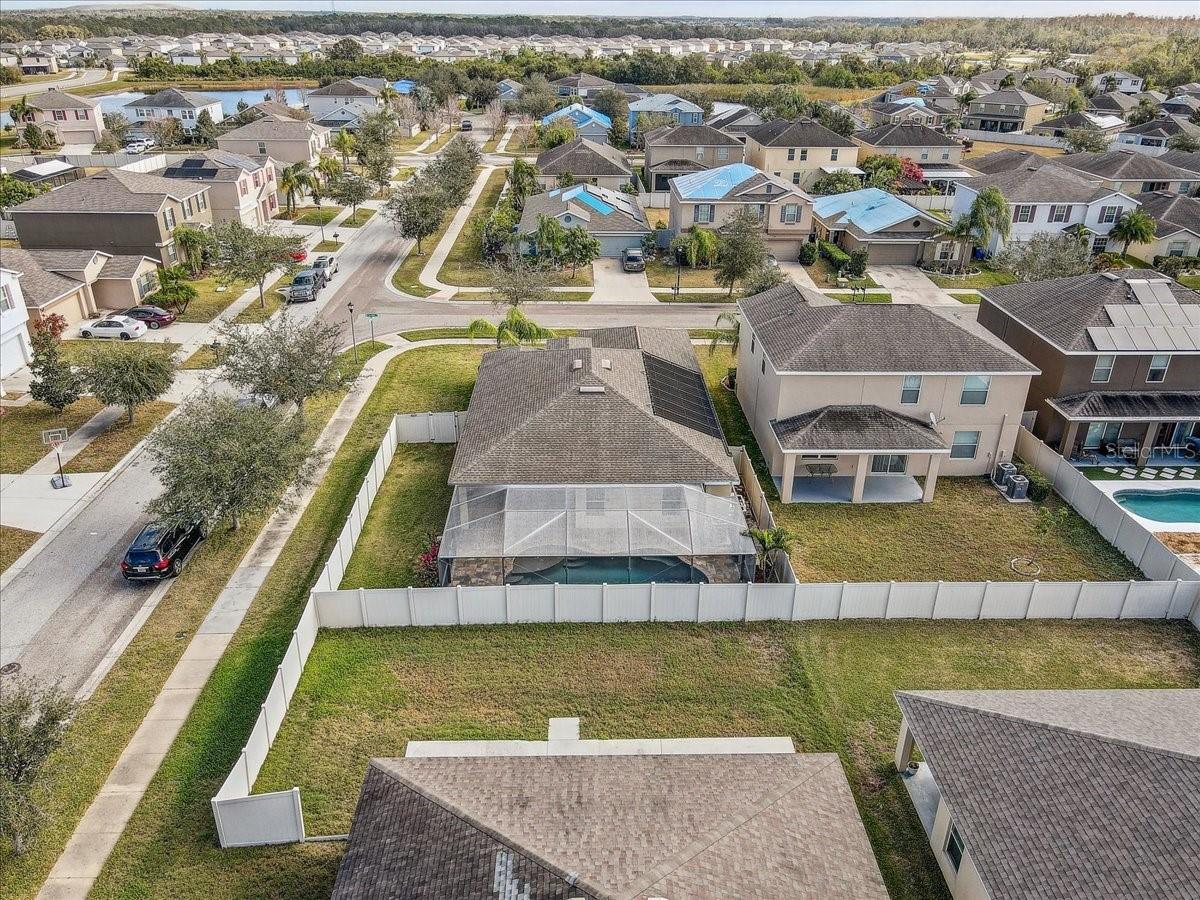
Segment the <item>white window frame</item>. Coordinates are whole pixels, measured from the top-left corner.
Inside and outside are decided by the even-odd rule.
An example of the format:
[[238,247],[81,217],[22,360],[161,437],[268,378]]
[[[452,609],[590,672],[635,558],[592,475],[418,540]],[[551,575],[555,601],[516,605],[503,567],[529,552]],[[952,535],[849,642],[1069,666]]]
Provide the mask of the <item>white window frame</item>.
[[1103,206],[1100,211],[1100,215],[1099,220],[1100,224],[1114,224],[1120,216],[1123,208],[1119,206]]
[[[922,376],[918,374],[916,375],[905,375],[903,379],[900,394],[900,405],[915,405],[919,403],[922,386]],[[911,395],[911,400],[907,398]]]
[[[954,432],[950,451],[950,459],[973,459],[977,457],[981,436],[981,431],[964,430]],[[973,434],[973,440],[967,441],[960,440],[960,436],[969,436]],[[962,448],[970,447],[970,454],[962,453]]]
[[796,157],[796,148],[787,148],[787,161],[795,161]]
[[1053,223],[1064,223],[1069,222],[1072,208],[1071,204],[1055,204],[1050,206],[1048,222]]
[[808,157],[808,148],[800,148],[799,153],[799,161],[807,161]]
[[699,203],[694,205],[693,210],[693,224],[710,224],[714,221],[715,215],[715,208],[714,204],[706,203]]
[[[903,475],[907,473],[907,466],[908,458],[907,454],[873,454],[871,457],[870,474]],[[877,461],[882,462],[877,468]]]
[[[990,392],[991,376],[985,375],[968,375],[964,377],[962,390],[960,394],[960,405],[968,406],[981,406],[986,405]],[[982,399],[977,401],[973,399],[968,399],[968,395],[974,396],[982,393]],[[971,388],[972,380],[983,385],[982,387],[975,386]]]
[[1115,355],[1111,354],[1101,354],[1096,357],[1091,378],[1091,384],[1105,384],[1110,381],[1115,364]]
[[7,311],[15,309],[16,304],[10,284],[0,285],[0,310]]
[[[1147,373],[1146,382],[1156,384],[1164,382],[1171,362],[1171,354],[1154,354],[1151,358]],[[1158,377],[1152,377],[1157,373]]]
[[1012,223],[1033,223],[1036,218],[1036,204],[1013,204]]
[[728,159],[728,147],[718,147],[716,151],[716,157],[718,161],[723,161]]
[[838,160],[839,156],[839,148],[831,148],[830,157],[831,162]]
[[800,206],[796,203],[784,204],[781,209],[781,224],[795,224],[799,222],[800,218]]

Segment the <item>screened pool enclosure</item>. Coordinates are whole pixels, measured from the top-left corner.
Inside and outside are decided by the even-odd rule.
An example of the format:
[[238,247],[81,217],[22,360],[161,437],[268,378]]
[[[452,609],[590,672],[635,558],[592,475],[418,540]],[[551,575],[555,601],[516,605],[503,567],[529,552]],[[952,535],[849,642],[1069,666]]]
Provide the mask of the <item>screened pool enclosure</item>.
[[746,532],[747,524],[736,498],[711,495],[698,486],[674,485],[581,485],[459,486],[455,489],[439,551],[439,573],[443,584],[471,585],[569,583],[687,583],[752,581],[756,551]]

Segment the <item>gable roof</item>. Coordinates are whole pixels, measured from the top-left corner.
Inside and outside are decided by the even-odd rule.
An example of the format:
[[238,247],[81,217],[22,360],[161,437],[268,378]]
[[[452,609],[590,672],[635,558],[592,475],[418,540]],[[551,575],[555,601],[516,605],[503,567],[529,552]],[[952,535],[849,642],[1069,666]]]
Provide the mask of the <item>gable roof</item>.
[[1170,150],[1158,156],[1160,160],[1170,165],[1194,175],[1200,173],[1200,152],[1193,152],[1178,150]]
[[1153,156],[1127,149],[1109,151],[1089,153],[1075,153],[1055,158],[1051,161],[1097,177],[1111,180],[1134,179],[1173,180],[1194,180],[1194,173],[1180,169]]
[[669,93],[661,93],[659,94],[652,94],[629,103],[628,107],[631,113],[646,112],[671,112],[680,111],[690,113],[703,113],[702,108],[693,102]]
[[965,161],[964,165],[982,174],[994,174],[1024,168],[1035,168],[1048,164],[1052,159],[1030,151],[1005,149]]
[[972,106],[976,103],[1027,106],[1047,105],[1048,101],[1030,93],[1014,88],[1009,88],[994,91],[971,101]]
[[202,93],[181,90],[176,88],[167,88],[124,105],[128,108],[167,108],[194,109],[220,103],[219,99]]
[[1119,690],[1111,691],[942,691],[897,693],[896,698],[989,895],[997,900],[1037,897],[1188,897],[1200,880],[1200,690]]
[[1120,133],[1162,138],[1169,138],[1177,134],[1184,133],[1195,136],[1200,135],[1200,126],[1194,125],[1182,116],[1173,115],[1152,119],[1139,125],[1124,128]]
[[308,91],[308,96],[326,96],[376,98],[379,94],[379,89],[360,80],[347,78],[334,82],[327,86]]
[[857,132],[853,136],[856,141],[874,146],[927,147],[961,147],[961,143],[941,132],[920,123],[889,123],[877,127]]
[[801,118],[793,121],[777,119],[759,126],[746,129],[747,136],[762,146],[779,147],[858,147],[854,142],[827,128],[811,118]]
[[865,188],[839,194],[816,197],[813,202],[813,214],[830,226],[842,227],[850,225],[867,236],[884,232],[896,225],[911,219],[918,219],[929,224],[939,225],[929,214],[910,205],[899,197],[877,188]]
[[945,451],[947,445],[928,423],[870,404],[856,405],[828,405],[781,420],[772,420],[770,424],[781,447],[786,450],[825,451],[848,451],[863,450],[886,451]]
[[682,200],[741,200],[757,202],[773,202],[786,196],[807,199],[807,195],[789,183],[765,173],[746,163],[733,163],[726,165],[680,176],[670,181],[670,190]]
[[776,754],[465,757],[374,759],[370,763],[332,895],[337,900],[387,896],[483,898],[499,895],[544,900],[652,897],[786,897],[800,900],[884,900],[887,894],[838,758],[833,754]]
[[29,107],[43,111],[77,109],[92,109],[99,105],[99,100],[95,98],[88,100],[63,91],[52,89],[45,92],[26,97],[26,103]]
[[606,129],[611,129],[612,121],[608,116],[598,111],[579,103],[574,103],[550,113],[541,119],[542,125],[547,124],[561,118],[567,118],[577,127],[583,127],[588,124],[595,123],[599,124]]
[[1054,164],[1020,168],[972,178],[959,185],[977,193],[989,187],[997,187],[1008,202],[1087,203],[1114,194],[1113,189],[1097,185],[1077,171]]
[[67,213],[100,212],[126,213],[131,212],[155,212],[170,198],[179,201],[206,190],[205,185],[120,169],[107,169],[97,174],[71,182],[55,190],[44,193],[13,208],[12,212],[63,212]]
[[580,73],[563,77],[549,82],[551,86],[560,87],[569,87],[577,90],[581,88],[588,89],[604,89],[617,87],[615,83],[596,75],[588,73]]
[[1156,238],[1163,238],[1184,230],[1200,236],[1200,199],[1164,191],[1138,194],[1138,198],[1142,209],[1154,219],[1156,224],[1155,234]]
[[664,125],[654,129],[646,134],[643,139],[646,147],[656,146],[742,146],[738,139],[721,131],[709,124],[677,124]]
[[778,372],[899,372],[912,374],[940,372],[1007,373],[1037,373],[1037,369],[969,319],[917,305],[842,304],[822,294],[788,282],[738,302],[738,306]]
[[252,140],[256,141],[281,140],[308,141],[313,135],[328,131],[325,127],[308,120],[300,120],[288,117],[277,117],[268,115],[226,133],[217,136],[218,147],[223,140]]
[[707,124],[719,129],[733,128],[737,129],[754,126],[762,123],[761,117],[753,110],[744,106],[738,106],[714,114],[710,117]]
[[541,216],[559,218],[566,227],[583,226],[592,234],[644,234],[650,231],[645,212],[634,196],[589,184],[579,184],[566,188],[558,188],[526,198],[518,228],[524,234],[534,231]]
[[450,484],[675,483],[729,482],[738,479],[686,332],[639,328],[586,330],[577,337],[553,341],[545,350],[503,349],[484,354],[449,478]]
[[199,181],[237,181],[243,173],[253,173],[264,168],[264,163],[244,155],[217,149],[193,153],[153,173],[168,178],[175,178]]
[[1061,129],[1076,128],[1083,128],[1091,130],[1107,130],[1120,127],[1125,123],[1119,116],[1079,110],[1065,113],[1054,118],[1043,120],[1037,124],[1035,128],[1057,128]]
[[44,265],[45,260],[40,260],[30,252],[19,248],[5,248],[3,255],[3,265],[5,269],[18,273],[21,292],[27,307],[33,309],[43,308],[58,299],[79,290],[85,286],[83,281],[51,271]]
[[542,175],[558,175],[569,172],[573,175],[586,177],[601,176],[632,176],[632,171],[622,153],[615,147],[578,137],[571,141],[542,152],[537,158],[536,167]]

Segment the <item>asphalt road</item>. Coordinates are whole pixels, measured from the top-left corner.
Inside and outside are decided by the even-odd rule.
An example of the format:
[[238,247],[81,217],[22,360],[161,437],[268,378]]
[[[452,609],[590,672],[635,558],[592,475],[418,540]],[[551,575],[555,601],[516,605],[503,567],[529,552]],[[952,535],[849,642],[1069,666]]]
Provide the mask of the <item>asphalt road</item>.
[[70,71],[65,73],[62,79],[52,81],[28,82],[16,85],[6,86],[0,90],[0,103],[12,100],[20,96],[41,93],[51,89],[68,90],[72,88],[95,83],[108,79],[111,73],[104,69],[85,69],[79,78],[65,77],[70,75]]

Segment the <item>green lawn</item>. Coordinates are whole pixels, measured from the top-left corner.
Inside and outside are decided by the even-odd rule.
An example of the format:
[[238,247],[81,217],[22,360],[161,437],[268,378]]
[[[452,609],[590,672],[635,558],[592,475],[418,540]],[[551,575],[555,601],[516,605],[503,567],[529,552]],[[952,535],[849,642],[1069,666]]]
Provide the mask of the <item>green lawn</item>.
[[688,288],[715,288],[722,287],[716,280],[717,269],[713,268],[694,268],[687,266],[679,267],[667,264],[661,256],[651,260],[647,260],[646,273],[651,288],[675,288],[677,272],[681,290]]
[[393,147],[398,151],[402,152],[411,150],[419,145],[429,138],[429,133],[426,131],[419,131],[415,136],[402,138],[393,143]]
[[[947,898],[948,894],[907,791],[891,765],[900,718],[892,692],[899,689],[1154,688],[1200,686],[1200,636],[1185,623],[1097,622],[893,622],[683,625],[581,625],[335,630],[320,633],[286,718],[255,787],[256,792],[300,787],[308,834],[346,833],[369,758],[402,755],[409,740],[544,739],[549,717],[579,714],[584,739],[703,736],[787,735],[801,752],[838,752],[892,898]],[[327,896],[336,871],[338,850],[320,858],[301,847],[221,854],[183,827],[170,840],[195,848],[170,869],[179,879],[123,883],[130,894],[199,893],[198,882],[221,897],[244,891],[290,897]],[[117,885],[102,880],[99,896],[117,896]],[[280,873],[306,880],[282,887]],[[273,881],[258,886],[264,871]]]
[[234,318],[234,324],[251,324],[264,322],[285,305],[285,300],[282,289],[291,282],[293,275],[286,273],[274,282],[264,288],[263,299],[266,305],[262,305],[257,297]]
[[289,220],[298,225],[317,226],[329,224],[344,208],[339,206],[325,206],[319,207],[308,206],[296,208],[289,213],[285,211],[277,217],[282,220]]
[[838,285],[836,275],[837,271],[827,259],[819,256],[813,265],[806,267],[811,277],[818,286],[850,286],[872,288],[879,288],[878,283],[868,275],[855,279],[847,279],[843,285]]
[[[467,327],[445,327],[438,328],[418,329],[400,332],[398,336],[413,342],[438,339],[469,338]],[[577,329],[554,329],[554,335],[559,336],[569,336],[577,333]]]
[[[267,518],[263,515],[251,517],[237,533],[220,527],[202,544],[164,602],[158,605],[129,647],[69,725],[63,745],[49,758],[36,789],[36,799],[49,816],[44,828],[23,857],[13,858],[6,849],[0,849],[0,879],[6,898],[32,898],[64,846],[73,829],[103,783],[193,635]],[[288,578],[313,578],[329,546],[308,544],[312,537],[302,526],[296,532],[267,589],[278,591]],[[313,440],[331,417],[344,395],[339,392],[306,402],[307,433]],[[234,690],[229,706],[243,712],[249,704],[256,712],[261,696],[251,700],[238,688],[243,658],[225,672],[225,686]],[[255,623],[255,609],[239,635],[253,631],[252,644],[265,643],[270,654],[279,646],[278,633]],[[153,782],[151,793],[138,809],[143,814],[154,806],[154,790],[173,780],[170,768]],[[192,880],[182,890],[209,895],[220,888],[220,877],[207,884]],[[356,471],[352,489],[332,475],[321,489],[342,490],[356,490],[365,466]],[[176,852],[177,836],[163,833],[155,851],[170,857]],[[386,345],[359,345],[364,363]],[[207,834],[207,846],[215,851],[210,822],[199,829]],[[202,792],[209,790],[211,780],[196,788]],[[347,366],[353,367],[348,354],[342,354]],[[294,621],[285,625],[289,634]],[[149,892],[162,897],[163,890]],[[234,739],[240,745],[244,735]]]
[[1043,540],[1036,535],[1037,504],[1009,504],[982,478],[939,478],[933,503],[883,504],[780,504],[736,397],[719,385],[733,359],[725,348],[712,355],[703,350],[698,353],[729,443],[750,447],[778,524],[791,530],[797,541],[790,558],[799,581],[945,581],[1023,580],[1009,568],[1012,557],[1033,554],[1043,569],[1042,580],[1109,580],[1142,579],[1142,575],[1086,521],[1072,512],[1065,531]]
[[681,291],[678,295],[668,292],[655,292],[654,296],[659,302],[668,303],[735,303],[742,295],[740,291],[736,291],[731,295],[724,291],[708,293]]
[[861,303],[884,304],[892,302],[892,296],[890,292],[882,291],[869,291],[865,293],[855,294],[844,293],[836,294],[830,293],[829,296],[844,303]]
[[[109,346],[109,341],[101,339],[68,339],[60,341],[60,346],[65,357],[74,366],[84,365],[94,353],[103,353]],[[172,355],[182,345],[165,340],[165,334],[170,332],[156,331],[146,333],[143,337],[128,345],[139,348],[148,348],[152,352],[159,352]]]
[[22,407],[0,407],[0,432],[4,436],[0,443],[0,472],[10,474],[21,473],[44,456],[49,450],[42,442],[42,431],[55,428],[65,428],[72,434],[104,407],[92,397],[83,397],[65,409],[61,414],[35,400]]
[[974,293],[960,293],[950,292],[950,296],[959,302],[970,305],[979,305],[982,299],[981,295]]
[[134,422],[128,423],[124,414],[107,429],[95,438],[64,466],[65,472],[105,472],[111,469],[137,444],[141,441],[175,408],[175,404],[162,401],[156,401],[139,406],[135,411]]
[[437,291],[420,283],[419,276],[428,260],[429,255],[445,234],[455,213],[455,209],[448,209],[445,213],[442,221],[435,233],[421,241],[422,252],[418,253],[415,243],[392,275],[392,285],[398,290],[413,296],[428,297]]
[[982,288],[1005,285],[1013,283],[1017,280],[1015,276],[1009,273],[986,268],[975,274],[961,276],[930,273],[925,273],[934,283],[940,287],[951,289],[956,288]]
[[[590,300],[593,294],[592,290],[582,290],[578,291],[550,291],[548,302],[585,302]],[[455,295],[454,300],[467,300],[493,302],[502,301],[503,297],[497,293],[489,292],[461,292]]]
[[217,356],[211,345],[206,344],[199,347],[196,351],[183,361],[179,367],[180,369],[193,370],[213,369],[217,366]]
[[186,311],[178,316],[179,322],[206,323],[211,321],[241,296],[248,287],[245,283],[237,282],[224,286],[219,284],[216,276],[211,274],[188,282],[199,292],[197,298],[189,303]]
[[313,253],[332,253],[337,251],[343,246],[344,242],[329,240],[325,240],[317,244],[313,249]]
[[0,574],[4,571],[41,537],[40,533],[21,529],[9,526],[0,525]]
[[373,217],[378,210],[371,208],[361,207],[354,212],[340,223],[338,227],[353,228],[357,228],[362,226]]
[[1186,275],[1178,277],[1177,281],[1190,289],[1200,291],[1200,274],[1196,275]]

